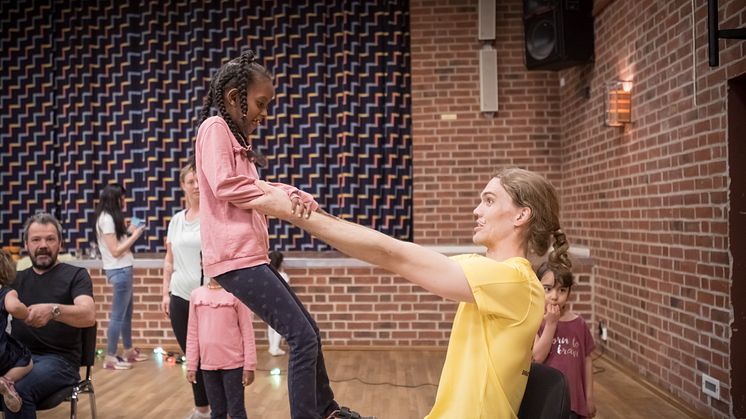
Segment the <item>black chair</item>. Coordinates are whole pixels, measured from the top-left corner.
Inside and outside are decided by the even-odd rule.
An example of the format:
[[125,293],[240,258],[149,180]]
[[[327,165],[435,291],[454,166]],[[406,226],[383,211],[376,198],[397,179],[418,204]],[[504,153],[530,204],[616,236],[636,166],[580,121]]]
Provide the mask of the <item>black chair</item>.
[[70,401],[71,408],[70,419],[77,419],[77,404],[80,394],[88,394],[91,408],[91,415],[93,419],[97,417],[96,412],[95,395],[92,383],[91,369],[95,362],[96,356],[96,345],[97,323],[92,326],[82,330],[82,340],[81,365],[86,367],[85,378],[75,385],[63,388],[52,394],[37,404],[37,410],[48,410],[56,407],[66,401]]
[[570,414],[570,398],[569,389],[563,373],[556,369],[539,363],[532,363],[525,392],[518,413],[518,419],[567,419]]

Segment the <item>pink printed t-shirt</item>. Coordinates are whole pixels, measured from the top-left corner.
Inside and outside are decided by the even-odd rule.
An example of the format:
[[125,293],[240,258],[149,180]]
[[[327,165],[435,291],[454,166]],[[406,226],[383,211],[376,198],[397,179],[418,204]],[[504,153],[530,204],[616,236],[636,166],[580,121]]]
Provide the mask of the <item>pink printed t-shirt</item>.
[[[559,321],[552,343],[550,351],[544,363],[559,370],[564,374],[570,388],[571,400],[571,410],[580,416],[588,416],[588,409],[585,388],[586,381],[585,366],[586,357],[590,356],[595,347],[593,338],[583,318],[579,316],[569,321]],[[545,327],[543,320],[539,332],[540,337]]]

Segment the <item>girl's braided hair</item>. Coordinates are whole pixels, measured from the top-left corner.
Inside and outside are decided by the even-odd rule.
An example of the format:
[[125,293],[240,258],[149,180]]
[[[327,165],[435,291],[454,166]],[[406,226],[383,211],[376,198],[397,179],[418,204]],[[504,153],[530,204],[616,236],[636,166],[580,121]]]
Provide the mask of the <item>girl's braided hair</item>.
[[238,89],[242,114],[247,114],[248,110],[247,93],[249,89],[260,76],[272,80],[272,75],[262,65],[257,62],[257,56],[252,50],[247,50],[239,57],[231,60],[222,66],[212,78],[200,112],[198,126],[211,115],[213,106],[217,108],[219,114],[225,121],[241,146],[252,160],[263,166],[266,160],[262,155],[251,148],[248,139],[241,133],[236,122],[232,119],[227,111],[224,101],[224,93],[234,88]]

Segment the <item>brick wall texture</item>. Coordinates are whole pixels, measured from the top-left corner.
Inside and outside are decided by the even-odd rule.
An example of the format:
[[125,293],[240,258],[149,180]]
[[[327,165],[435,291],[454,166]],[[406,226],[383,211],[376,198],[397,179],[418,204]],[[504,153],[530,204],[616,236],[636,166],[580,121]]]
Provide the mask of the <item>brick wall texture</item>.
[[[610,327],[604,353],[705,416],[729,417],[731,281],[727,223],[728,191],[726,96],[727,80],[746,72],[746,41],[721,40],[720,67],[707,67],[707,2],[616,0],[596,14],[595,22],[595,62],[558,72],[525,70],[521,0],[497,1],[497,31],[499,112],[491,119],[479,113],[479,75],[476,0],[411,0],[412,113],[414,150],[415,241],[427,245],[470,244],[478,193],[498,167],[516,165],[543,173],[561,192],[563,224],[571,243],[589,248],[591,257],[578,263],[578,285],[573,294],[574,307],[594,328],[601,319]],[[340,347],[445,347],[456,306],[374,267],[288,269],[292,285],[319,323],[325,345]],[[134,335],[136,346],[176,348],[168,320],[159,312],[161,273],[159,269],[137,269]],[[633,80],[633,123],[623,129],[603,126],[604,85],[618,78]],[[746,7],[743,0],[720,0],[720,28],[746,27]],[[106,328],[111,293],[99,270],[92,270],[102,330]],[[702,372],[721,380],[721,400],[714,400],[700,392]],[[266,326],[256,321],[257,343],[266,345]]]

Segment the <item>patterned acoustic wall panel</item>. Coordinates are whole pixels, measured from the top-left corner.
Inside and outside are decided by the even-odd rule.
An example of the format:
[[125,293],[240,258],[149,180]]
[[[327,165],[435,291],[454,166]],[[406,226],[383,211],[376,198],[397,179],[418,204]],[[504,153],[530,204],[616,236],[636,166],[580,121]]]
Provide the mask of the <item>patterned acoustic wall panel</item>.
[[[270,181],[290,183],[315,195],[323,208],[340,217],[365,224],[401,239],[412,239],[412,193],[408,2],[368,1],[280,1],[190,2],[185,0],[112,3],[107,1],[69,2],[2,0],[0,119],[0,183],[0,243],[20,245],[23,220],[40,209],[55,213],[65,224],[68,249],[83,249],[93,237],[94,206],[101,187],[115,181],[128,189],[128,213],[148,220],[147,237],[137,242],[137,251],[162,251],[168,220],[182,205],[177,172],[192,152],[196,120],[210,77],[219,66],[249,47],[275,76],[276,94],[267,123],[251,139],[270,161],[260,174]],[[271,247],[286,250],[325,250],[329,247],[287,224],[270,222]]]

